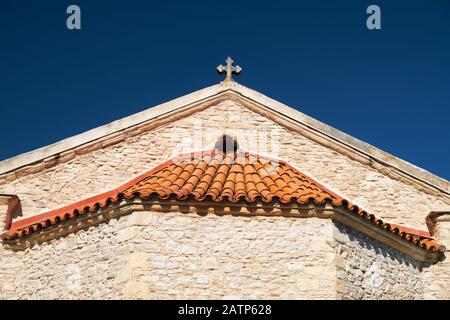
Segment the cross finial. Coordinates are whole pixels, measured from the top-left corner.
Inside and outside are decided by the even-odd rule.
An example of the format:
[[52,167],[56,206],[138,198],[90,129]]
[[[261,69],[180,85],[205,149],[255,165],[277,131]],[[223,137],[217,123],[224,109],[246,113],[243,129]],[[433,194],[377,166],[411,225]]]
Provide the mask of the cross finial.
[[226,73],[226,77],[224,81],[224,82],[233,81],[232,76],[233,73],[238,74],[242,71],[242,69],[239,65],[233,66],[234,61],[233,61],[231,57],[228,57],[225,62],[226,62],[226,65],[219,65],[217,68],[217,70],[219,74]]

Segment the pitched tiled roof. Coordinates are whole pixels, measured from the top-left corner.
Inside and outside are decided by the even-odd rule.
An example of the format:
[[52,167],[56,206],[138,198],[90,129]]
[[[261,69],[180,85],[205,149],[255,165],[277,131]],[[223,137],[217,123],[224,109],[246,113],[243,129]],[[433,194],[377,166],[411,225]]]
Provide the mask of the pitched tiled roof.
[[266,203],[276,201],[283,203],[297,202],[302,205],[312,200],[316,203],[322,203],[327,199],[332,201],[337,206],[344,200],[308,177],[300,173],[285,163],[247,153],[221,153],[209,152],[198,156],[181,158],[169,164],[164,168],[145,178],[123,191],[125,197],[129,198],[138,192],[141,197],[147,198],[153,194],[162,199],[175,198],[179,200],[192,199],[198,201],[208,200],[217,202],[226,201],[234,203],[241,201],[250,202],[261,201]]
[[206,152],[191,153],[178,156],[162,164],[122,186],[113,190],[59,209],[14,222],[9,230],[2,235],[7,239],[12,239],[29,235],[39,230],[99,209],[118,202],[124,198],[129,199],[136,197],[146,200],[156,198],[163,199],[224,202],[233,202],[252,203],[257,202],[306,205],[311,204],[322,205],[327,203],[337,207],[341,207],[389,232],[424,249],[432,251],[444,250],[442,246],[428,234],[385,222],[357,207],[283,161],[276,160],[244,152],[220,152],[215,150]]

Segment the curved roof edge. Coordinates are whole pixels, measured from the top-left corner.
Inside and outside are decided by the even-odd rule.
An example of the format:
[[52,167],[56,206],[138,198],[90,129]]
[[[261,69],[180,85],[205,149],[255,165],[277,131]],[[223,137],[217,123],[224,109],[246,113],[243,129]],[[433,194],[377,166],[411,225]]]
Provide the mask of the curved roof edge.
[[400,159],[371,145],[310,117],[297,110],[235,82],[230,84],[222,83],[210,86],[121,119],[49,145],[14,157],[0,162],[0,175],[10,172],[22,167],[38,162],[47,158],[129,128],[147,121],[157,118],[166,114],[213,97],[227,91],[233,92],[264,106],[273,112],[309,127],[362,153],[386,165],[397,169],[416,179],[426,183],[450,195],[450,182],[410,163]]
[[[190,202],[229,206],[240,205],[278,205],[285,210],[289,208],[299,210],[303,207],[324,207],[328,205],[336,211],[341,213],[337,220],[361,230],[363,224],[372,231],[366,233],[376,239],[386,237],[394,238],[405,246],[411,246],[434,255],[436,259],[446,248],[427,232],[385,222],[348,201],[282,160],[278,160],[246,152],[231,151],[226,153],[215,150],[207,150],[179,155],[159,165],[115,189],[61,208],[13,222],[8,230],[1,235],[4,241],[20,242],[20,239],[40,234],[49,228],[62,226],[67,222],[106,210],[125,201],[128,204],[138,199],[142,201],[174,201],[181,204]],[[380,234],[379,238],[373,234]]]

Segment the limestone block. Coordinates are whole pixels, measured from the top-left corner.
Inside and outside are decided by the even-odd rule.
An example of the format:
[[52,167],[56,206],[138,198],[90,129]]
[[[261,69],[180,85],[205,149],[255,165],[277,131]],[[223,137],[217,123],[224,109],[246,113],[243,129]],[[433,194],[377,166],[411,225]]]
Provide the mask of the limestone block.
[[147,283],[139,282],[129,282],[126,284],[125,291],[125,298],[128,299],[145,299],[148,297],[149,291],[149,286]]

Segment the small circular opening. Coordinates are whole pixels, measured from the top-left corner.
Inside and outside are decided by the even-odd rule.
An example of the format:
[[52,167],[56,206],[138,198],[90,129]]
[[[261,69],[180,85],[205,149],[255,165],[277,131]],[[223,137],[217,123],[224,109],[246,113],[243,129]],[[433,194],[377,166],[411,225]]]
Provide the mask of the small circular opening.
[[224,153],[231,152],[235,152],[239,149],[237,141],[235,138],[229,135],[225,134],[218,138],[218,139],[215,145],[215,149],[220,152],[226,152]]

